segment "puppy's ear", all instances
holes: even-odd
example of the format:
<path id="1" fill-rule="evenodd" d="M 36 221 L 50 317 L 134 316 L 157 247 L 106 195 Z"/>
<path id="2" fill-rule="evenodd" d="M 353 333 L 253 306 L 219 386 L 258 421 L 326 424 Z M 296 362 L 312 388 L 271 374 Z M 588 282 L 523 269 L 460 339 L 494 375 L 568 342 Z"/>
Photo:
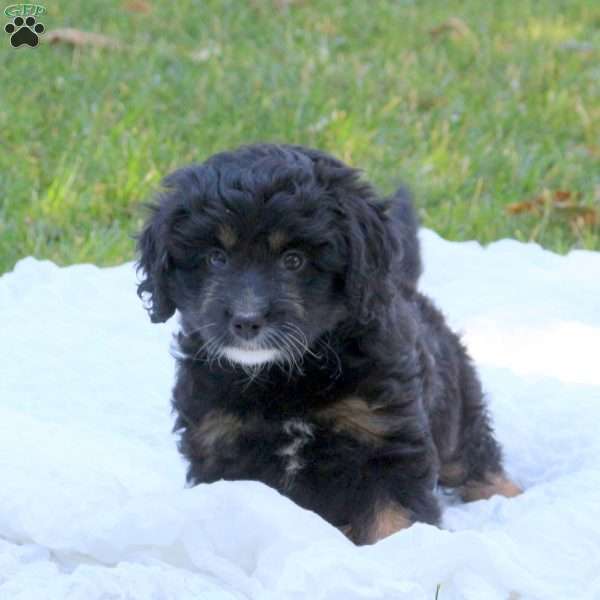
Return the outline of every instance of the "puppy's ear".
<path id="1" fill-rule="evenodd" d="M 348 253 L 345 287 L 351 310 L 358 322 L 365 323 L 373 319 L 381 306 L 389 302 L 392 292 L 392 285 L 389 274 L 393 257 L 399 252 L 397 240 L 391 233 L 384 205 L 374 200 L 352 199 L 347 198 L 344 202 L 347 228 L 345 234 Z"/>
<path id="2" fill-rule="evenodd" d="M 401 250 L 396 255 L 392 261 L 392 276 L 397 286 L 405 286 L 413 289 L 417 288 L 419 278 L 422 273 L 422 264 L 419 239 L 418 235 L 419 223 L 410 193 L 406 188 L 402 187 L 397 190 L 395 194 L 385 199 L 386 213 L 389 219 L 390 230 L 396 239 Z"/>
<path id="3" fill-rule="evenodd" d="M 174 314 L 176 306 L 169 294 L 168 281 L 169 257 L 165 246 L 162 223 L 158 206 L 151 207 L 153 212 L 144 228 L 137 238 L 137 247 L 140 257 L 137 263 L 137 271 L 143 273 L 143 278 L 138 286 L 137 294 L 147 305 L 148 312 L 153 323 L 164 322 Z"/>

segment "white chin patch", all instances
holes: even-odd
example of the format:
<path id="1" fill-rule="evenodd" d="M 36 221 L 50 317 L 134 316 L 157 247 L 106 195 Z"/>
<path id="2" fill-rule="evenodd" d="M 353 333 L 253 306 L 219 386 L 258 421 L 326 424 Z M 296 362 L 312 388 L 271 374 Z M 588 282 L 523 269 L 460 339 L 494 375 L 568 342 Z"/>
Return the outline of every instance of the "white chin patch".
<path id="1" fill-rule="evenodd" d="M 274 362 L 279 359 L 281 354 L 280 351 L 273 349 L 265 349 L 247 350 L 229 346 L 222 349 L 223 355 L 232 362 L 234 362 L 244 366 L 254 366 Z"/>

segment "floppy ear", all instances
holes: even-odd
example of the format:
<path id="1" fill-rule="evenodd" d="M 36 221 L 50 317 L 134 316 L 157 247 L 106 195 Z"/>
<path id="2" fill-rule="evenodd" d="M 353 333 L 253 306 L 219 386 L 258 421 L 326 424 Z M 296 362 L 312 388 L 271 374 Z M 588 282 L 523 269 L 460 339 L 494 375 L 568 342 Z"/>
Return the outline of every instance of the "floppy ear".
<path id="1" fill-rule="evenodd" d="M 345 286 L 351 310 L 359 322 L 365 323 L 373 319 L 381 306 L 389 302 L 392 292 L 392 283 L 389 276 L 391 263 L 395 254 L 399 251 L 397 241 L 390 230 L 387 216 L 384 212 L 385 206 L 370 199 L 364 200 L 360 198 L 351 199 L 347 198 L 343 200 L 346 216 L 346 242 L 348 249 L 348 259 Z"/>
<path id="2" fill-rule="evenodd" d="M 136 266 L 138 272 L 142 271 L 144 277 L 138 286 L 137 294 L 147 305 L 148 312 L 153 323 L 164 322 L 174 314 L 176 307 L 169 294 L 167 275 L 169 264 L 169 258 L 163 237 L 164 233 L 158 207 L 152 206 L 153 213 L 137 239 L 137 247 L 140 257 Z"/>

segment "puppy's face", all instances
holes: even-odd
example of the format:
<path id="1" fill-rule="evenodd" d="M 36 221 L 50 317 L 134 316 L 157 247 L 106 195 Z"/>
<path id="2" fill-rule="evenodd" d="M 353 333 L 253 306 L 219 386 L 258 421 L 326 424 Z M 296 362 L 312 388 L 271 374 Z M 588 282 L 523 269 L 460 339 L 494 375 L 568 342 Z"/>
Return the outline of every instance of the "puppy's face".
<path id="1" fill-rule="evenodd" d="M 250 369 L 275 362 L 297 366 L 306 352 L 315 352 L 317 340 L 343 320 L 361 323 L 373 317 L 375 306 L 385 301 L 387 275 L 394 245 L 382 207 L 377 203 L 371 187 L 359 180 L 357 172 L 326 154 L 304 148 L 263 144 L 245 147 L 233 152 L 215 155 L 204 164 L 174 172 L 164 180 L 166 188 L 138 240 L 140 255 L 138 266 L 145 276 L 138 288 L 138 295 L 150 295 L 150 315 L 154 322 L 167 320 L 178 308 L 185 333 L 199 342 L 197 355 L 212 360 L 223 358 Z"/>
<path id="2" fill-rule="evenodd" d="M 338 254 L 334 242 L 302 236 L 303 228 L 285 227 L 292 209 L 288 201 L 285 215 L 275 205 L 255 206 L 250 220 L 247 215 L 232 212 L 222 223 L 205 222 L 192 237 L 196 242 L 191 249 L 188 245 L 173 252 L 173 289 L 176 304 L 181 314 L 184 332 L 199 335 L 208 359 L 225 358 L 244 367 L 255 367 L 273 362 L 297 364 L 319 336 L 332 328 L 347 315 L 343 281 L 344 262 Z"/>

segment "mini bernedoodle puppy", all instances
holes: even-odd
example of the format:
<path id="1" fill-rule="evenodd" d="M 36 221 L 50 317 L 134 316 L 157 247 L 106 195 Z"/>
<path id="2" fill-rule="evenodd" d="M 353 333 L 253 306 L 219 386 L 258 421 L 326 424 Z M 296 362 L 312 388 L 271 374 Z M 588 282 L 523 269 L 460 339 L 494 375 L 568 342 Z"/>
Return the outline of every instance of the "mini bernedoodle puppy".
<path id="1" fill-rule="evenodd" d="M 440 512 L 435 486 L 455 487 L 465 501 L 521 492 L 504 474 L 500 447 L 494 438 L 477 374 L 459 338 L 448 328 L 441 313 L 416 289 L 421 268 L 415 216 L 408 195 L 402 189 L 392 198 L 380 199 L 358 171 L 320 151 L 290 145 L 258 144 L 215 155 L 201 165 L 186 167 L 164 178 L 164 187 L 139 238 L 139 268 L 144 274 L 137 293 L 147 300 L 152 322 L 164 322 L 179 310 L 181 322 L 177 378 L 173 396 L 180 450 L 189 462 L 188 482 L 194 484 L 224 480 L 260 480 L 338 527 L 357 544 L 372 543 L 417 521 L 439 524 Z"/>

